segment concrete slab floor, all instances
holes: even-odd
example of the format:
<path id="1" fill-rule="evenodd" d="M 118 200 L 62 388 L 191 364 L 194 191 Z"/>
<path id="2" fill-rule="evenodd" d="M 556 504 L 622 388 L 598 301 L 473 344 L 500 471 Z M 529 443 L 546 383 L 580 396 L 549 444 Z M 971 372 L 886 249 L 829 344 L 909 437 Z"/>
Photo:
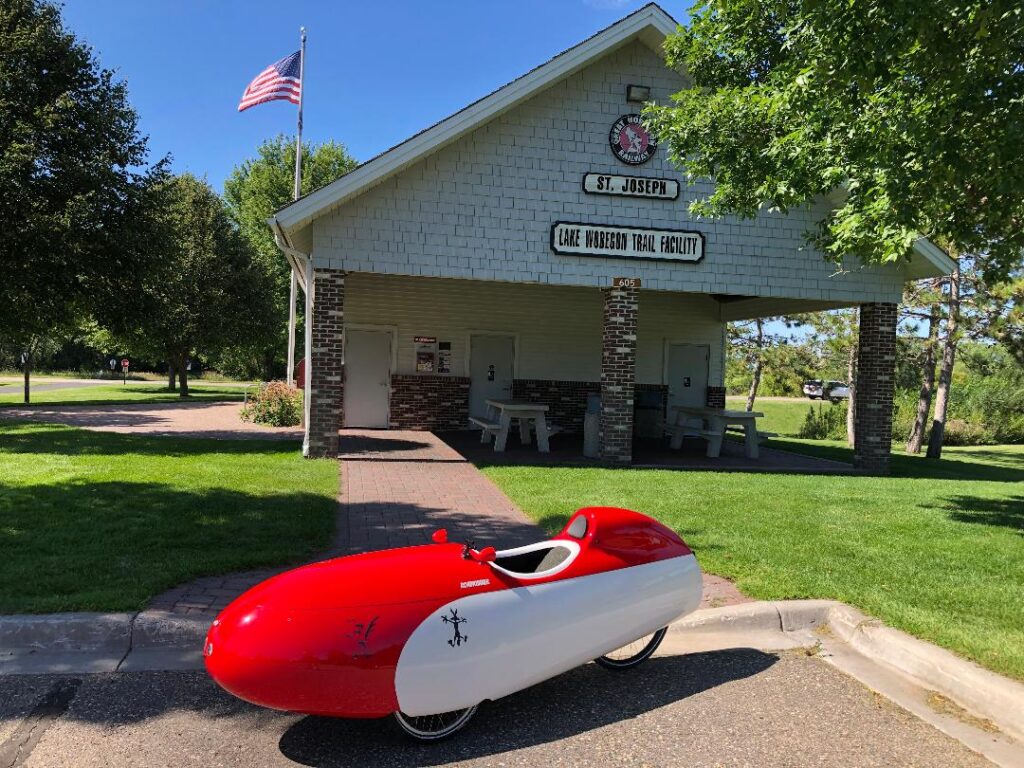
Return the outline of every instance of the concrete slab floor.
<path id="1" fill-rule="evenodd" d="M 617 674 L 589 664 L 505 699 L 484 706 L 467 729 L 448 741 L 428 746 L 413 743 L 390 731 L 385 721 L 351 721 L 293 715 L 252 707 L 222 692 L 203 672 L 158 672 L 75 676 L 81 682 L 61 712 L 60 688 L 70 678 L 54 676 L 0 677 L 0 765 L 20 767 L 93 766 L 388 766 L 722 766 L 987 766 L 985 759 L 820 660 L 801 651 L 769 653 L 745 648 L 654 658 L 635 670 Z M 12 736 L 28 748 L 13 750 Z M 42 701 L 50 706 L 31 712 Z"/>

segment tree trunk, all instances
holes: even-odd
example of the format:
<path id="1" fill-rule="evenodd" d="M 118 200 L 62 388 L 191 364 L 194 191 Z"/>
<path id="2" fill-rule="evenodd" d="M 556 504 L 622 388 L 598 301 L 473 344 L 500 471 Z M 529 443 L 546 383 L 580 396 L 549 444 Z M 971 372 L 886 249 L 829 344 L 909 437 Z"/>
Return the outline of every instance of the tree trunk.
<path id="1" fill-rule="evenodd" d="M 176 387 L 176 373 L 175 368 L 172 362 L 168 361 L 168 390 L 174 391 Z"/>
<path id="2" fill-rule="evenodd" d="M 188 373 L 186 364 L 181 364 L 178 370 L 179 385 L 179 396 L 185 398 L 189 396 L 188 379 Z"/>
<path id="3" fill-rule="evenodd" d="M 764 337 L 763 328 L 763 320 L 759 318 L 755 321 L 757 331 L 755 339 L 756 349 L 754 360 L 753 375 L 746 403 L 746 411 L 751 412 L 753 410 L 762 374 Z"/>
<path id="4" fill-rule="evenodd" d="M 847 402 L 847 441 L 850 446 L 854 446 L 855 438 L 855 420 L 857 390 L 856 385 L 858 361 L 859 327 L 859 310 L 857 310 L 856 317 L 858 321 L 856 325 L 858 332 L 851 335 L 851 344 L 848 356 L 847 374 L 849 395 Z"/>
<path id="5" fill-rule="evenodd" d="M 948 313 L 946 324 L 946 331 L 935 399 L 935 409 L 926 456 L 934 459 L 941 458 L 948 407 L 951 381 L 959 335 L 960 305 L 960 273 L 959 254 L 950 248 L 950 255 L 954 258 L 956 265 L 949 279 Z"/>
<path id="6" fill-rule="evenodd" d="M 23 376 L 24 374 L 24 404 L 30 404 L 30 381 L 31 357 L 29 356 L 25 358 Z"/>
<path id="7" fill-rule="evenodd" d="M 938 321 L 938 306 L 933 304 L 930 310 L 928 320 L 928 334 L 925 344 L 922 368 L 922 379 L 916 413 L 906 448 L 907 453 L 916 454 L 920 452 L 924 439 L 928 416 L 931 409 L 936 375 L 936 363 L 935 354 L 937 343 Z"/>

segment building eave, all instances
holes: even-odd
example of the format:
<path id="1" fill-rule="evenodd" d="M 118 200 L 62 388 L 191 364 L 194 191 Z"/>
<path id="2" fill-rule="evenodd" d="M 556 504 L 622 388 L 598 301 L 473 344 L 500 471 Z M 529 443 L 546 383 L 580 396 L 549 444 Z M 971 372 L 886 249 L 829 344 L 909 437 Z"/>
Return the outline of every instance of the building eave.
<path id="1" fill-rule="evenodd" d="M 283 230 L 290 234 L 306 226 L 318 217 L 382 182 L 571 75 L 618 48 L 637 39 L 659 52 L 664 39 L 676 30 L 677 22 L 656 4 L 651 3 L 481 99 L 357 167 L 346 175 L 279 210 L 274 217 Z"/>
<path id="2" fill-rule="evenodd" d="M 955 261 L 941 249 L 925 237 L 921 237 L 913 244 L 911 257 L 905 269 L 905 273 L 908 280 L 913 280 L 948 276 L 953 272 L 956 266 Z"/>

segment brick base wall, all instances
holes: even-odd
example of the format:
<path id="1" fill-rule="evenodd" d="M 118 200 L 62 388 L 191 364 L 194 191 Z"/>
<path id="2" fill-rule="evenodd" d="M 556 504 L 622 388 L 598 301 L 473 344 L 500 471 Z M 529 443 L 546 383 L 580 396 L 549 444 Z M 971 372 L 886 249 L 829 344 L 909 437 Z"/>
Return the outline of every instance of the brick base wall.
<path id="1" fill-rule="evenodd" d="M 707 388 L 706 403 L 707 407 L 724 409 L 726 406 L 726 387 L 708 386 Z"/>
<path id="2" fill-rule="evenodd" d="M 601 382 L 553 380 L 516 379 L 513 384 L 513 399 L 530 401 L 548 405 L 547 421 L 562 428 L 567 433 L 582 433 L 587 404 L 588 394 L 601 394 Z M 639 402 L 642 392 L 655 391 L 661 393 L 660 407 L 663 414 L 667 386 L 659 384 L 634 384 L 634 406 Z"/>
<path id="3" fill-rule="evenodd" d="M 579 433 L 583 432 L 583 427 L 588 395 L 601 393 L 601 382 L 517 379 L 513 383 L 513 399 L 540 403 L 550 406 L 546 416 L 547 422 L 560 427 L 567 432 Z"/>
<path id="4" fill-rule="evenodd" d="M 855 390 L 854 465 L 860 470 L 875 474 L 888 474 L 890 469 L 896 342 L 897 306 L 892 303 L 872 303 L 860 306 L 857 373 Z"/>
<path id="5" fill-rule="evenodd" d="M 317 269 L 314 274 L 313 303 L 313 320 L 310 351 L 311 360 L 309 413 L 304 448 L 305 455 L 311 457 L 336 456 L 338 452 L 338 428 L 340 424 L 343 399 L 343 335 L 345 273 L 339 270 Z"/>
<path id="6" fill-rule="evenodd" d="M 604 299 L 602 333 L 600 454 L 602 459 L 615 463 L 631 463 L 632 450 L 634 419 L 634 395 L 639 288 L 614 287 L 602 289 Z"/>
<path id="7" fill-rule="evenodd" d="M 418 375 L 391 375 L 390 426 L 397 429 L 440 431 L 465 429 L 468 425 L 470 379 L 465 377 Z"/>

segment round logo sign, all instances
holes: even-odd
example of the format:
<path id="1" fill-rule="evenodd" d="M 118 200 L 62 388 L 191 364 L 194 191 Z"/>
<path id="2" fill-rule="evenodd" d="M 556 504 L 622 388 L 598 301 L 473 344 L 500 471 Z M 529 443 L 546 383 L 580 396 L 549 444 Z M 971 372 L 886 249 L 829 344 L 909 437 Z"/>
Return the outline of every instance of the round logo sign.
<path id="1" fill-rule="evenodd" d="M 613 154 L 621 161 L 630 165 L 641 165 L 652 158 L 657 147 L 657 141 L 644 126 L 641 121 L 641 116 L 637 114 L 629 114 L 621 116 L 613 125 L 609 134 L 609 141 Z"/>

